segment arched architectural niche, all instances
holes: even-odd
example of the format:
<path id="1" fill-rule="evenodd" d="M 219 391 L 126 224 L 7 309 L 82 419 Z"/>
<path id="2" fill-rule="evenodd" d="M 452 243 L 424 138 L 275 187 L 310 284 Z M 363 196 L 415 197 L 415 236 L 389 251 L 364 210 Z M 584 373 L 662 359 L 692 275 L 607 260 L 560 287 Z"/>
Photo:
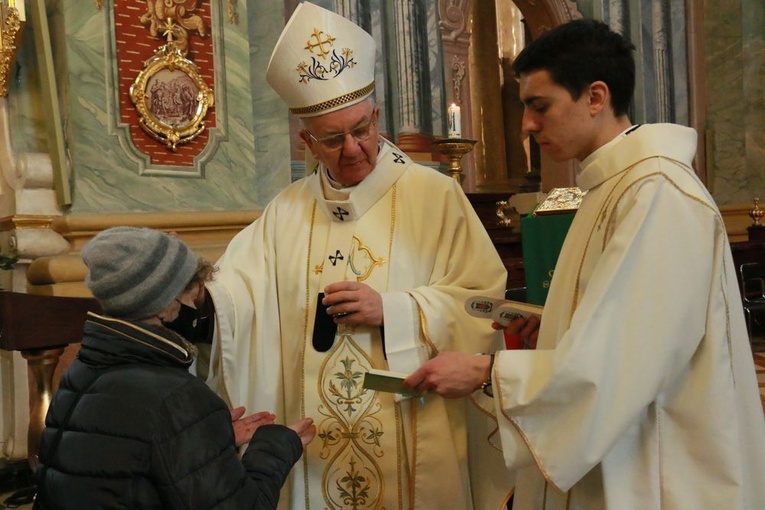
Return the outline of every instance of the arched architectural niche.
<path id="1" fill-rule="evenodd" d="M 514 2 L 521 12 L 526 20 L 527 26 L 531 34 L 531 38 L 534 39 L 547 30 L 558 25 L 574 19 L 578 19 L 582 17 L 575 3 L 569 0 L 514 0 Z"/>
<path id="2" fill-rule="evenodd" d="M 504 152 L 504 129 L 502 119 L 497 120 L 497 115 L 501 116 L 501 108 L 497 108 L 500 97 L 492 88 L 491 74 L 496 63 L 491 63 L 492 55 L 482 56 L 480 50 L 470 51 L 474 10 L 474 0 L 438 0 L 438 9 L 443 50 L 445 93 L 447 103 L 455 103 L 461 106 L 463 137 L 477 139 L 478 143 L 473 153 L 467 155 L 463 161 L 465 179 L 463 185 L 466 191 L 511 191 L 518 186 L 511 183 L 505 165 L 494 164 Z M 522 13 L 531 40 L 550 28 L 582 16 L 575 3 L 570 0 L 512 0 Z M 573 183 L 574 163 L 555 163 L 542 156 L 541 165 L 543 191 Z M 483 58 L 489 59 L 489 66 L 479 61 Z M 471 53 L 479 60 L 473 63 Z M 481 69 L 479 78 L 477 69 Z"/>

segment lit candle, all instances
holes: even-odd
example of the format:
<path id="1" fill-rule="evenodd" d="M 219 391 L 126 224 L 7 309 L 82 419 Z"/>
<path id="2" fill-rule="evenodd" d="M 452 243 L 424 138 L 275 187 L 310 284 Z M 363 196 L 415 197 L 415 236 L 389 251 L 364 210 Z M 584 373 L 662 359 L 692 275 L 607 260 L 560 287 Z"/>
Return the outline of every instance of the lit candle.
<path id="1" fill-rule="evenodd" d="M 448 116 L 449 120 L 448 135 L 449 138 L 461 138 L 461 124 L 460 107 L 453 103 L 448 107 Z"/>

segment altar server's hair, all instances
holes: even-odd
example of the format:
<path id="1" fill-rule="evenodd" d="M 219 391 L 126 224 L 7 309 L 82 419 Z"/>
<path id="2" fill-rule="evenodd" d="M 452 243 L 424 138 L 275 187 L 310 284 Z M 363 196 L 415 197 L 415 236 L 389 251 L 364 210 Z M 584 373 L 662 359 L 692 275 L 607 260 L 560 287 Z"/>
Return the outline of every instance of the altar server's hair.
<path id="1" fill-rule="evenodd" d="M 604 22 L 589 20 L 575 20 L 558 26 L 544 33 L 526 47 L 513 62 L 512 68 L 517 77 L 535 70 L 548 70 L 553 81 L 567 89 L 574 100 L 577 100 L 588 86 L 595 81 L 603 81 L 608 87 L 611 94 L 611 104 L 616 116 L 627 115 L 634 91 L 635 79 L 634 45 L 621 35 L 613 31 Z"/>

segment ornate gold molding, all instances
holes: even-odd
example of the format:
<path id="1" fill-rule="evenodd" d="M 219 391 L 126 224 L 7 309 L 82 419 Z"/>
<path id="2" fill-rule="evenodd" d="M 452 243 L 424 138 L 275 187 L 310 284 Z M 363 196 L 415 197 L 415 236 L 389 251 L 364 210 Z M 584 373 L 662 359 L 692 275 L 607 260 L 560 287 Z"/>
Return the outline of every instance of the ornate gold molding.
<path id="1" fill-rule="evenodd" d="M 100 231 L 115 226 L 142 226 L 161 230 L 178 232 L 186 241 L 189 235 L 193 245 L 221 246 L 225 247 L 233 236 L 260 216 L 261 210 L 247 210 L 245 211 L 172 211 L 137 213 L 70 214 L 54 217 L 52 225 L 52 229 L 67 239 L 74 250 L 78 250 Z"/>
<path id="2" fill-rule="evenodd" d="M 0 19 L 0 97 L 7 97 L 8 93 L 8 84 L 11 78 L 12 70 L 15 61 L 22 29 L 25 25 L 25 21 L 17 8 L 8 5 L 6 1 L 0 4 L 0 14 L 2 14 L 2 19 Z"/>
<path id="3" fill-rule="evenodd" d="M 262 210 L 242 211 L 173 211 L 142 213 L 115 213 L 71 214 L 53 217 L 51 228 L 69 242 L 70 248 L 68 252 L 53 256 L 40 257 L 31 262 L 26 273 L 30 293 L 63 296 L 88 296 L 89 292 L 84 284 L 87 270 L 80 256 L 80 249 L 102 230 L 116 226 L 142 226 L 177 233 L 196 253 L 210 261 L 216 261 L 228 245 L 232 237 L 259 217 Z"/>
<path id="4" fill-rule="evenodd" d="M 0 232 L 5 232 L 14 230 L 35 229 L 51 229 L 53 224 L 54 216 L 40 215 L 15 215 L 0 219 Z"/>

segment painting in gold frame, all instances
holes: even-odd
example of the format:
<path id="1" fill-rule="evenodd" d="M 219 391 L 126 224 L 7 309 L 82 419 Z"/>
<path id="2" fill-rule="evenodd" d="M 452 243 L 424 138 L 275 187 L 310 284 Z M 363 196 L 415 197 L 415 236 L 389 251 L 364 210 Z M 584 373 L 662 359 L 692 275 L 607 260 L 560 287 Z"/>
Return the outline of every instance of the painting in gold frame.
<path id="1" fill-rule="evenodd" d="M 190 142 L 205 130 L 205 116 L 214 103 L 214 92 L 206 85 L 194 63 L 183 57 L 180 50 L 171 42 L 158 49 L 153 57 L 149 59 L 130 88 L 130 97 L 136 107 L 141 127 L 154 138 L 164 144 L 168 149 L 175 151 L 178 145 Z"/>

